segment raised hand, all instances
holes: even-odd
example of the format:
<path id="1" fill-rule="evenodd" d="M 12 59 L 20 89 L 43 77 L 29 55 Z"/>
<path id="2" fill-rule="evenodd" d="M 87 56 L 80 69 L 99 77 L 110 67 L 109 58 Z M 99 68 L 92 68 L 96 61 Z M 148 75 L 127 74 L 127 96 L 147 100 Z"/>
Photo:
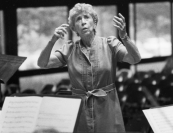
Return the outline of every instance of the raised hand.
<path id="1" fill-rule="evenodd" d="M 122 15 L 122 14 L 119 13 L 117 18 L 117 16 L 114 16 L 113 18 L 113 22 L 114 22 L 113 26 L 114 26 L 118 29 L 120 38 L 125 38 L 123 37 L 127 34 L 126 31 L 126 24 L 125 19 Z"/>
<path id="2" fill-rule="evenodd" d="M 67 28 L 68 30 L 69 26 L 68 24 L 62 24 L 62 25 L 56 28 L 54 32 L 54 35 L 58 38 L 56 39 L 60 38 L 63 39 L 66 33 L 67 35 L 68 31 Z"/>

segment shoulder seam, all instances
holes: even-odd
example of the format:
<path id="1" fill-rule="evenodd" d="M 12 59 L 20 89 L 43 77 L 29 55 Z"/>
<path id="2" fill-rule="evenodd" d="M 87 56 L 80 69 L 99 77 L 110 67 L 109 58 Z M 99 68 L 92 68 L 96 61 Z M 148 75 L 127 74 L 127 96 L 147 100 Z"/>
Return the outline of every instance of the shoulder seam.
<path id="1" fill-rule="evenodd" d="M 113 48 L 111 44 L 110 43 L 112 42 L 108 42 L 108 38 L 110 37 L 106 38 L 105 39 L 105 40 L 109 48 L 111 53 L 113 54 L 114 52 L 113 53 Z"/>
<path id="2" fill-rule="evenodd" d="M 75 44 L 72 40 L 72 49 L 67 59 L 68 61 L 71 55 L 74 50 L 75 46 L 76 42 Z"/>

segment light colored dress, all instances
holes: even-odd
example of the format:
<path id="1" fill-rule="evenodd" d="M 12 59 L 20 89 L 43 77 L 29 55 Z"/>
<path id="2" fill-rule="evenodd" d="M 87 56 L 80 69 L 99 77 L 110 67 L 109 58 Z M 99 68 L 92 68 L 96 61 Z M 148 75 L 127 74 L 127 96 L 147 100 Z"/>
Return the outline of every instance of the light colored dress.
<path id="1" fill-rule="evenodd" d="M 117 61 L 121 62 L 124 56 L 127 51 L 125 47 L 117 38 L 112 36 L 107 38 L 101 37 L 96 36 L 93 42 L 93 47 L 88 51 L 83 45 L 81 39 L 75 43 L 69 41 L 65 44 L 64 44 L 62 48 L 56 51 L 61 53 L 61 56 L 56 57 L 59 61 L 59 66 L 63 66 L 67 65 L 71 83 L 72 85 L 72 90 L 73 94 L 81 96 L 84 102 L 83 107 L 85 111 L 89 132 L 104 132 L 109 133 L 107 132 L 116 133 L 124 133 L 125 131 L 121 110 L 115 86 L 115 80 Z"/>

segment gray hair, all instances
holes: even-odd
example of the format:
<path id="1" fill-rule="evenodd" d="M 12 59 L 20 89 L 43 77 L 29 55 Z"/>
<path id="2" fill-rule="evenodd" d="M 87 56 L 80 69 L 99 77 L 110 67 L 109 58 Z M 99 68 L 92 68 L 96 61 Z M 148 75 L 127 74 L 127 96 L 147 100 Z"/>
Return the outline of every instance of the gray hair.
<path id="1" fill-rule="evenodd" d="M 98 21 L 98 17 L 96 12 L 93 8 L 92 5 L 83 3 L 77 3 L 69 12 L 68 22 L 70 27 L 71 27 L 72 30 L 75 30 L 73 29 L 74 25 L 74 20 L 77 15 L 83 12 L 85 12 L 89 13 L 92 17 L 94 21 L 94 22 L 97 26 Z"/>

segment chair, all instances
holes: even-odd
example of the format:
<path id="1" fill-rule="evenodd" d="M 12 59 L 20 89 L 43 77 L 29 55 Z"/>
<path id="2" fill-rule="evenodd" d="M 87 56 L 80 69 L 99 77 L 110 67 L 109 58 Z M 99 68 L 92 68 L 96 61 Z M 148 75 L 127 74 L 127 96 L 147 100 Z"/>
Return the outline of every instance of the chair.
<path id="1" fill-rule="evenodd" d="M 126 102 L 127 102 L 129 106 L 137 109 L 141 109 L 146 108 L 148 107 L 150 103 L 145 92 L 143 90 L 143 86 L 139 83 L 134 83 L 136 82 L 132 83 L 126 88 L 127 95 L 127 99 Z"/>
<path id="2" fill-rule="evenodd" d="M 33 89 L 32 89 L 29 88 L 24 90 L 20 93 L 25 94 L 37 94 L 35 90 Z"/>
<path id="3" fill-rule="evenodd" d="M 68 79 L 63 79 L 57 84 L 56 88 L 57 87 L 56 95 L 72 95 L 71 86 L 70 80 Z"/>
<path id="4" fill-rule="evenodd" d="M 53 84 L 46 84 L 43 88 L 40 93 L 43 94 L 55 94 L 56 90 L 56 87 L 55 89 Z"/>
<path id="5" fill-rule="evenodd" d="M 126 104 L 127 96 L 127 92 L 126 94 L 125 88 L 122 84 L 121 87 L 120 85 L 118 89 L 117 87 L 117 92 L 119 99 L 120 104 L 122 111 L 123 111 Z"/>
<path id="6" fill-rule="evenodd" d="M 142 110 L 139 111 L 134 114 L 133 115 L 130 119 L 129 118 L 127 124 L 125 124 L 126 132 L 129 133 L 153 133 L 153 132 L 151 128 L 149 123 L 148 122 L 148 121 L 144 115 L 142 111 Z"/>
<path id="7" fill-rule="evenodd" d="M 158 85 L 160 88 L 160 93 L 159 98 L 161 105 L 169 104 L 173 103 L 172 100 L 173 102 L 172 98 L 173 100 L 173 90 L 172 92 L 173 88 L 173 73 L 169 73 L 171 74 L 165 75 L 165 77 L 161 80 L 160 81 Z"/>
<path id="8" fill-rule="evenodd" d="M 141 82 L 146 79 L 150 78 L 154 72 L 152 71 L 144 72 L 146 71 L 139 71 L 141 72 L 137 72 L 134 74 L 134 78 L 140 80 Z"/>
<path id="9" fill-rule="evenodd" d="M 143 80 L 141 84 L 142 84 L 143 87 L 145 87 L 145 91 L 147 95 L 148 99 L 149 98 L 151 105 L 156 106 L 158 106 L 162 104 L 162 100 L 160 99 L 161 87 L 161 83 L 164 83 L 166 80 L 166 75 L 162 73 L 154 73 L 151 75 L 152 76 L 148 78 Z"/>
<path id="10" fill-rule="evenodd" d="M 173 85 L 170 85 L 166 87 L 161 89 L 160 96 L 161 102 L 162 100 L 162 105 L 168 105 L 173 104 Z"/>

